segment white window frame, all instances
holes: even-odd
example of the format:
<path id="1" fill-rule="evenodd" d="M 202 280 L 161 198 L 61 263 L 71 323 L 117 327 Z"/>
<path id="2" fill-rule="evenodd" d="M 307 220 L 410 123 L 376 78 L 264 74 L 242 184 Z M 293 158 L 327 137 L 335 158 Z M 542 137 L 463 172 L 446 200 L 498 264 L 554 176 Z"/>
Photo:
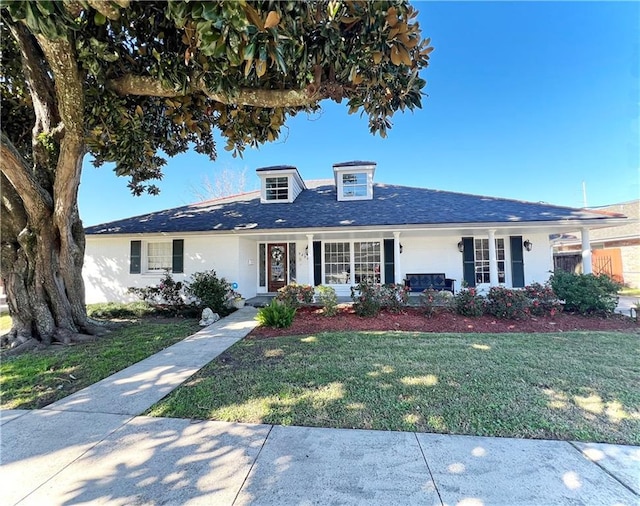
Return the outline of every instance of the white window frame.
<path id="1" fill-rule="evenodd" d="M 490 282 L 489 238 L 484 238 L 474 237 L 474 273 L 476 285 L 485 284 L 489 284 Z M 495 238 L 496 255 L 498 271 L 498 284 L 506 284 L 506 270 L 507 265 L 506 256 L 506 247 L 505 239 L 500 237 Z M 479 274 L 482 276 L 482 280 L 477 279 Z"/>
<path id="2" fill-rule="evenodd" d="M 336 240 L 322 242 L 322 283 L 330 286 L 339 287 L 354 286 L 358 284 L 362 278 L 358 276 L 362 275 L 362 266 L 374 265 L 373 274 L 377 276 L 377 282 L 374 278 L 374 283 L 384 283 L 384 253 L 383 240 L 377 238 L 369 239 L 344 241 Z M 360 262 L 356 262 L 356 244 L 370 244 L 373 243 L 378 243 L 378 257 L 377 261 L 371 258 L 363 258 Z M 332 245 L 338 244 L 347 244 L 349 253 L 348 262 L 334 261 L 327 262 L 327 250 L 332 249 Z M 341 266 L 347 266 L 346 282 L 342 283 L 332 283 L 328 281 L 327 274 L 332 275 L 339 274 L 328 272 L 327 265 L 335 265 Z M 336 256 L 344 252 L 335 250 Z M 377 263 L 377 274 L 375 269 Z M 367 269 L 367 276 L 370 270 Z M 359 275 L 358 270 L 361 271 Z"/>
<path id="3" fill-rule="evenodd" d="M 265 177 L 264 186 L 264 195 L 263 202 L 268 203 L 276 203 L 289 202 L 291 193 L 291 178 L 287 175 L 271 175 Z M 286 183 L 286 187 L 282 186 L 277 186 L 274 188 L 269 188 L 269 184 L 270 180 L 275 180 L 277 185 L 281 183 L 284 179 Z M 273 198 L 269 198 L 269 192 L 271 191 L 276 192 L 276 195 L 282 195 L 283 189 L 286 190 L 286 194 L 284 198 L 279 197 Z"/>
<path id="4" fill-rule="evenodd" d="M 167 271 L 172 272 L 173 264 L 173 243 L 170 239 L 169 241 L 147 241 L 143 243 L 144 252 L 143 259 L 144 272 L 148 274 L 160 274 Z M 162 267 L 154 268 L 150 268 L 151 262 L 150 260 L 151 256 L 151 247 L 162 245 L 168 248 L 168 255 L 167 253 L 160 255 L 154 255 L 154 256 L 162 259 L 166 262 Z"/>
<path id="5" fill-rule="evenodd" d="M 343 200 L 355 200 L 367 198 L 369 193 L 368 186 L 368 174 L 365 172 L 350 172 L 348 173 L 343 173 L 342 175 L 341 196 Z M 348 180 L 350 179 L 355 179 L 352 181 Z"/>
<path id="6" fill-rule="evenodd" d="M 334 174 L 338 201 L 346 201 L 369 200 L 373 200 L 373 179 L 374 167 L 334 167 Z M 350 194 L 349 188 L 359 188 L 361 187 L 365 188 L 364 194 Z M 353 183 L 349 182 L 348 178 L 355 176 L 357 182 Z M 358 180 L 364 175 L 364 182 Z M 347 181 L 345 185 L 345 178 L 347 178 Z"/>

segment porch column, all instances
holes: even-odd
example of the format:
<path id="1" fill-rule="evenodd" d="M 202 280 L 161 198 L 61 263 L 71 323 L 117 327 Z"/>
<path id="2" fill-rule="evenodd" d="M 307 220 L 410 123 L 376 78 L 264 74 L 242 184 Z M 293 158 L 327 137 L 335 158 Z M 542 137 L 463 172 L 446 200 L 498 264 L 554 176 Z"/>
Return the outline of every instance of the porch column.
<path id="1" fill-rule="evenodd" d="M 498 270 L 496 249 L 495 240 L 495 230 L 489 230 L 488 233 L 489 260 L 489 267 L 490 287 L 497 286 L 499 285 L 498 277 Z"/>
<path id="2" fill-rule="evenodd" d="M 400 246 L 400 232 L 394 232 L 394 282 L 397 284 L 401 284 L 401 275 L 402 271 L 401 267 Z"/>
<path id="3" fill-rule="evenodd" d="M 310 286 L 315 286 L 314 271 L 314 265 L 313 242 L 313 234 L 307 234 L 308 269 L 309 281 Z"/>
<path id="4" fill-rule="evenodd" d="M 592 274 L 592 255 L 590 246 L 589 229 L 587 228 L 581 228 L 582 248 L 582 269 L 584 274 Z"/>

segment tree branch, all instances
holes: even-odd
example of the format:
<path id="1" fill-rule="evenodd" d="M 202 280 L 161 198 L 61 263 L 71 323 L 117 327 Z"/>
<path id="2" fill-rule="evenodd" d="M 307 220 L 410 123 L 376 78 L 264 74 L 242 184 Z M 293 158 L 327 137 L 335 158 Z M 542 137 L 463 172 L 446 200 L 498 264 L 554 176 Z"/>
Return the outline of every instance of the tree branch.
<path id="1" fill-rule="evenodd" d="M 54 85 L 43 61 L 43 56 L 27 28 L 22 23 L 12 24 L 8 26 L 19 47 L 21 55 L 22 68 L 33 106 L 35 121 L 32 131 L 31 139 L 33 154 L 33 158 L 36 167 L 49 169 L 52 162 L 49 158 L 49 154 L 37 137 L 42 133 L 47 133 L 51 131 L 54 125 L 58 120 L 54 97 Z M 50 188 L 50 177 L 42 172 L 37 175 L 42 177 L 40 183 Z"/>
<path id="2" fill-rule="evenodd" d="M 0 146 L 0 169 L 10 183 L 20 196 L 24 203 L 26 209 L 29 214 L 37 210 L 42 210 L 43 205 L 51 211 L 53 208 L 53 202 L 51 197 L 38 183 L 29 170 L 28 164 L 13 145 L 8 137 L 2 131 Z"/>
<path id="3" fill-rule="evenodd" d="M 111 5 L 111 2 L 107 0 L 88 0 L 88 4 L 107 18 L 113 20 L 119 19 L 120 15 L 120 10 L 117 8 Z M 127 8 L 129 5 L 129 0 L 116 0 L 115 3 L 123 8 Z"/>
<path id="4" fill-rule="evenodd" d="M 82 78 L 79 71 L 74 48 L 68 39 L 62 39 L 50 40 L 42 36 L 38 36 L 38 41 L 54 76 L 56 99 L 61 120 L 64 127 L 64 134 L 60 142 L 60 152 L 58 157 L 53 191 L 54 201 L 54 219 L 59 226 L 66 223 L 70 211 L 69 206 L 77 203 L 77 192 L 80 180 L 82 160 L 85 151 L 83 114 L 84 110 L 84 93 L 82 83 Z"/>
<path id="5" fill-rule="evenodd" d="M 335 94 L 325 89 L 317 90 L 273 90 L 253 88 L 242 88 L 233 93 L 226 94 L 213 92 L 207 88 L 202 80 L 196 80 L 186 92 L 176 90 L 164 84 L 156 78 L 145 76 L 126 75 L 119 78 L 111 80 L 107 83 L 108 87 L 120 95 L 133 95 L 171 98 L 199 92 L 216 101 L 228 105 L 238 105 L 273 108 L 284 107 L 304 107 L 312 105 L 323 99 L 330 98 Z"/>

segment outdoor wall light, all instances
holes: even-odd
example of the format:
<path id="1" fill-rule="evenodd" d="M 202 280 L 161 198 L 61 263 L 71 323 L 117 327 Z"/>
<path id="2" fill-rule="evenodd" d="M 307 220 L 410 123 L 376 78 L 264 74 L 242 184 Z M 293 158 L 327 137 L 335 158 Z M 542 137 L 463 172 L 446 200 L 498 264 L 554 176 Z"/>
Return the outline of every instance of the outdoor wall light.
<path id="1" fill-rule="evenodd" d="M 463 241 L 459 241 L 457 244 L 458 251 L 462 253 L 464 250 L 464 245 Z"/>
<path id="2" fill-rule="evenodd" d="M 403 246 L 400 242 L 399 247 L 399 251 L 401 255 L 403 251 Z"/>
<path id="3" fill-rule="evenodd" d="M 523 244 L 524 247 L 528 252 L 532 250 L 532 246 L 533 246 L 531 241 L 529 240 L 525 240 Z"/>

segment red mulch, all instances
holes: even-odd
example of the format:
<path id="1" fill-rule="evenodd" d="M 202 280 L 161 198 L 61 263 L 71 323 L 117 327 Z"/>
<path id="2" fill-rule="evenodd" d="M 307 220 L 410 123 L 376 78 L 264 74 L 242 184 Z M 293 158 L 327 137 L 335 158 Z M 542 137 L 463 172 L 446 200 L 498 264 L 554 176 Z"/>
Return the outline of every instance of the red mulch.
<path id="1" fill-rule="evenodd" d="M 314 307 L 305 307 L 298 309 L 291 327 L 283 329 L 259 327 L 252 331 L 249 336 L 257 339 L 287 335 L 300 335 L 330 331 L 387 331 L 391 330 L 404 331 L 464 333 L 503 333 L 507 332 L 530 333 L 576 331 L 619 331 L 640 333 L 640 324 L 629 317 L 616 314 L 607 318 L 584 316 L 566 313 L 559 313 L 552 317 L 534 317 L 524 320 L 502 320 L 492 316 L 472 317 L 464 317 L 454 313 L 441 311 L 430 318 L 425 317 L 423 312 L 417 308 L 407 308 L 401 315 L 383 311 L 376 317 L 358 317 L 350 306 L 340 306 L 337 316 L 331 317 L 322 316 L 321 309 Z"/>

